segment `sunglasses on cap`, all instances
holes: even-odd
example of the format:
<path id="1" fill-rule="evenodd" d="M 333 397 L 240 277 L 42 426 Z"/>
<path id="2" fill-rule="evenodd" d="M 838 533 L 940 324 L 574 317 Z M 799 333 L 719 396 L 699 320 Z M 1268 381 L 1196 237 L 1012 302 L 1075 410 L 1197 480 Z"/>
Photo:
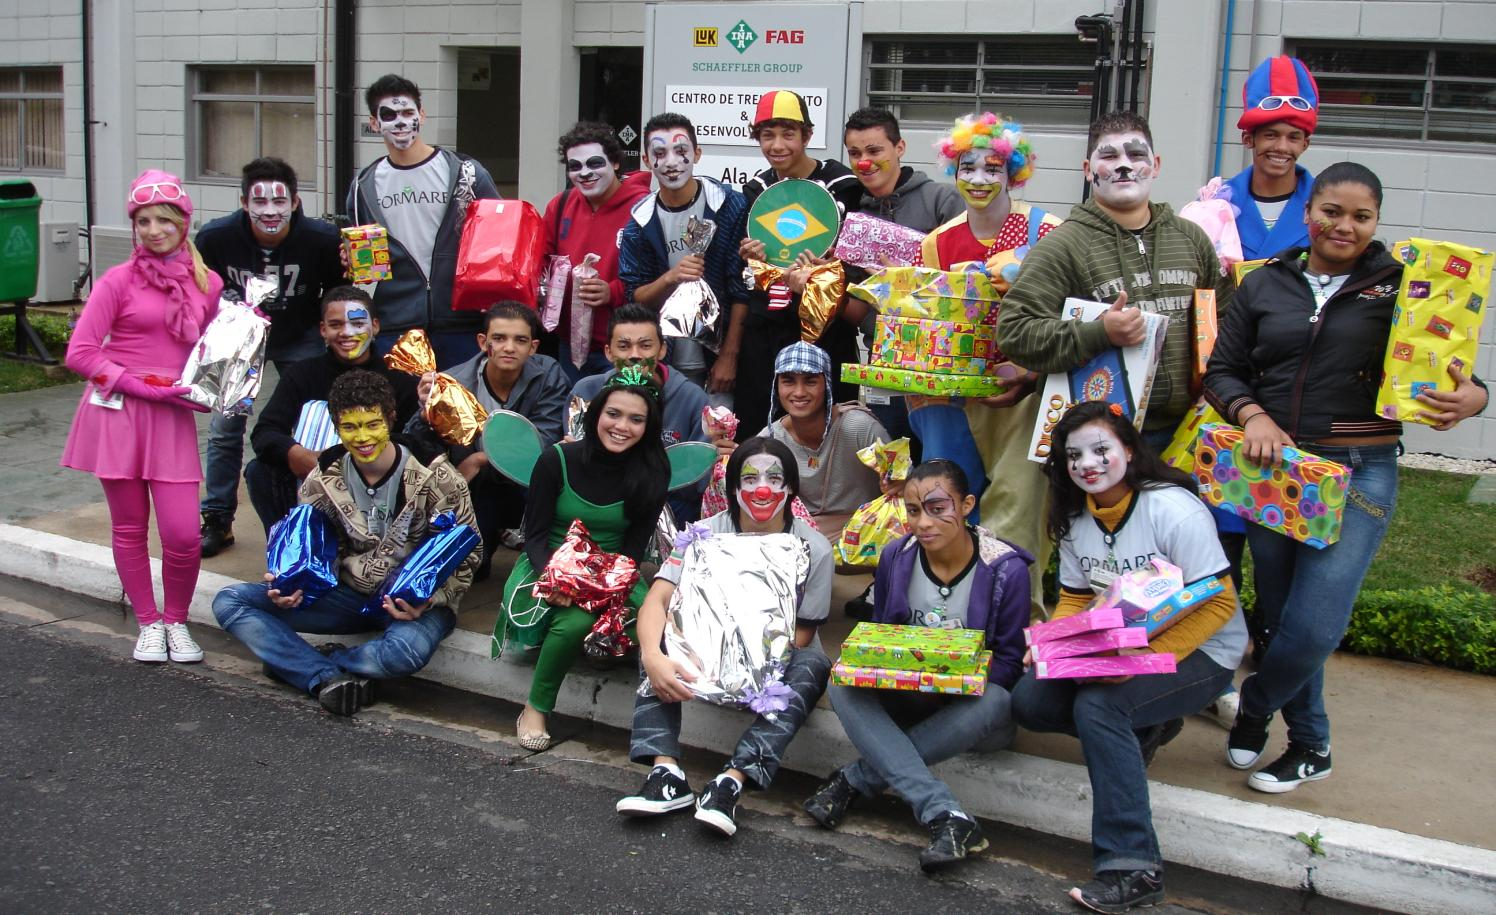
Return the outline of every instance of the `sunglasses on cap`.
<path id="1" fill-rule="evenodd" d="M 132 203 L 139 205 L 146 205 L 157 199 L 168 201 L 174 201 L 180 199 L 184 194 L 180 185 L 174 182 L 157 182 L 138 185 L 131 190 L 130 198 Z"/>
<path id="2" fill-rule="evenodd" d="M 1256 107 L 1262 110 L 1270 111 L 1275 110 L 1287 105 L 1298 110 L 1305 111 L 1313 110 L 1313 105 L 1307 100 L 1299 96 L 1267 96 L 1260 100 Z"/>
<path id="3" fill-rule="evenodd" d="M 599 156 L 593 156 L 582 162 L 575 159 L 568 159 L 566 163 L 567 170 L 573 172 L 582 170 L 584 167 L 593 171 L 598 171 L 602 170 L 608 166 L 608 161 L 605 157 Z"/>

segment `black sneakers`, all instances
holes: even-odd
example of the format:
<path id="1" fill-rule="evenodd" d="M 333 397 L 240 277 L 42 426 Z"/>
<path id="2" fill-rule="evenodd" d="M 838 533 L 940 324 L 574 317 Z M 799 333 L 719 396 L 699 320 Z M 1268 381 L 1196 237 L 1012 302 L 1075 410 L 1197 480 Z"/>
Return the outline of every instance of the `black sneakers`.
<path id="1" fill-rule="evenodd" d="M 1145 767 L 1150 766 L 1159 748 L 1175 739 L 1183 730 L 1184 722 L 1182 718 L 1177 718 L 1146 728 L 1139 732 L 1140 749 Z"/>
<path id="2" fill-rule="evenodd" d="M 1100 871 L 1093 880 L 1082 886 L 1070 889 L 1069 895 L 1073 900 L 1088 909 L 1108 915 L 1119 915 L 1135 907 L 1150 907 L 1164 901 L 1164 889 L 1161 871 Z"/>
<path id="3" fill-rule="evenodd" d="M 1313 750 L 1302 744 L 1290 742 L 1286 751 L 1277 760 L 1249 777 L 1248 786 L 1259 791 L 1270 793 L 1285 793 L 1293 790 L 1305 782 L 1324 779 L 1332 774 L 1330 752 L 1328 748 L 1322 752 Z"/>
<path id="4" fill-rule="evenodd" d="M 204 558 L 215 556 L 233 544 L 235 540 L 232 530 L 232 522 L 230 518 L 215 512 L 207 512 L 202 514 L 200 530 L 200 555 Z"/>
<path id="5" fill-rule="evenodd" d="M 320 684 L 316 696 L 322 707 L 331 713 L 342 716 L 351 716 L 361 708 L 373 703 L 374 687 L 372 681 L 347 674 L 341 674 Z"/>
<path id="6" fill-rule="evenodd" d="M 838 769 L 801 807 L 822 827 L 828 829 L 836 829 L 844 818 L 846 811 L 859 796 L 859 792 L 847 779 L 842 770 Z"/>
<path id="7" fill-rule="evenodd" d="M 738 802 L 741 795 L 741 787 L 735 778 L 723 775 L 709 782 L 698 798 L 694 818 L 698 821 L 727 837 L 733 836 L 737 829 L 735 814 Z"/>
<path id="8" fill-rule="evenodd" d="M 976 821 L 954 813 L 948 812 L 940 815 L 928 824 L 931 840 L 929 844 L 919 855 L 920 866 L 927 873 L 938 871 L 962 860 L 970 853 L 980 852 L 989 845 Z"/>
<path id="9" fill-rule="evenodd" d="M 695 802 L 696 796 L 683 776 L 675 774 L 663 765 L 657 765 L 651 770 L 638 793 L 619 800 L 615 806 L 617 813 L 630 816 L 652 816 L 687 808 Z"/>
<path id="10" fill-rule="evenodd" d="M 1228 764 L 1237 769 L 1246 770 L 1257 763 L 1268 741 L 1268 728 L 1273 716 L 1258 717 L 1248 714 L 1243 707 L 1239 709 L 1236 721 L 1229 734 L 1226 753 Z"/>

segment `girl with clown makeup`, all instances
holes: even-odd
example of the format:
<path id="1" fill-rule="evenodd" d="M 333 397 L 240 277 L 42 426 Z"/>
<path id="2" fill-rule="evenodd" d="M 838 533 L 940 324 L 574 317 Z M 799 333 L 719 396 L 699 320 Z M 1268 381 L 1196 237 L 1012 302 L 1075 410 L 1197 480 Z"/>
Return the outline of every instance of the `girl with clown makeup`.
<path id="1" fill-rule="evenodd" d="M 1039 400 L 1032 396 L 1036 375 L 1016 365 L 1009 365 L 1010 387 L 1002 394 L 976 399 L 909 396 L 910 424 L 921 442 L 924 458 L 948 458 L 962 467 L 976 497 L 982 523 L 999 536 L 1014 542 L 1038 558 L 1031 570 L 1031 594 L 1036 614 L 1043 611 L 1040 604 L 1042 568 L 1047 564 L 1048 546 L 1042 527 L 1044 491 L 1039 465 L 1027 459 L 1027 446 L 1037 419 Z M 922 263 L 948 271 L 970 262 L 983 262 L 1002 290 L 1010 286 L 1031 247 L 1062 222 L 1058 217 L 1011 197 L 1011 191 L 1022 187 L 1034 173 L 1036 157 L 1020 125 L 990 112 L 958 118 L 951 133 L 935 145 L 966 204 L 966 212 L 934 230 L 923 242 Z M 989 481 L 1002 480 L 1002 484 L 988 488 Z"/>
<path id="2" fill-rule="evenodd" d="M 1191 477 L 1163 464 L 1116 405 L 1092 400 L 1072 407 L 1053 428 L 1053 449 L 1044 467 L 1050 492 L 1049 531 L 1059 550 L 1060 597 L 1052 620 L 1077 614 L 1118 575 L 1135 569 L 1155 557 L 1179 566 L 1187 583 L 1214 576 L 1222 580 L 1223 590 L 1151 640 L 1146 648 L 1122 649 L 1122 653 L 1170 652 L 1178 659 L 1176 673 L 1087 680 L 1039 680 L 1031 667 L 1013 689 L 1012 708 L 1015 721 L 1028 730 L 1069 733 L 1079 738 L 1093 794 L 1093 880 L 1070 891 L 1071 898 L 1092 911 L 1118 913 L 1163 901 L 1162 857 L 1151 819 L 1146 768 L 1156 750 L 1180 731 L 1182 717 L 1202 709 L 1230 680 L 1246 649 L 1248 635 L 1213 521 Z"/>
<path id="3" fill-rule="evenodd" d="M 799 474 L 794 456 L 786 445 L 768 438 L 754 438 L 737 447 L 728 462 L 725 481 L 729 508 L 705 520 L 713 535 L 791 533 L 803 540 L 809 550 L 810 566 L 798 601 L 794 645 L 781 680 L 793 693 L 785 710 L 755 717 L 737 744 L 725 768 L 696 796 L 679 764 L 682 703 L 694 696 L 684 682 L 692 678 L 690 671 L 664 653 L 662 646 L 667 607 L 683 574 L 685 551 L 677 550 L 663 563 L 640 610 L 638 626 L 642 673 L 653 687 L 653 694 L 636 699 L 630 753 L 632 761 L 652 766 L 640 791 L 617 802 L 616 811 L 627 816 L 653 816 L 696 805 L 695 820 L 728 837 L 736 833 L 736 806 L 745 786 L 766 790 L 777 771 L 784 751 L 823 694 L 832 664 L 820 646 L 816 631 L 829 615 L 834 565 L 830 543 L 814 527 L 788 510 L 789 502 L 799 494 Z"/>
<path id="4" fill-rule="evenodd" d="M 141 628 L 133 657 L 144 662 L 196 662 L 204 655 L 187 630 L 186 620 L 199 573 L 198 486 L 202 478 L 194 413 L 208 410 L 184 398 L 189 389 L 175 385 L 190 352 L 216 313 L 223 280 L 208 268 L 186 234 L 194 204 L 176 176 L 152 168 L 133 181 L 126 203 L 136 243 L 129 261 L 106 272 L 93 286 L 65 355 L 67 367 L 89 381 L 78 406 L 60 462 L 62 466 L 93 473 L 101 483 L 110 511 L 112 548 L 118 575 Z M 153 504 L 161 541 L 164 604 L 158 605 L 154 593 L 146 538 Z"/>
<path id="5" fill-rule="evenodd" d="M 928 767 L 976 747 L 985 753 L 1005 747 L 1013 738 L 1009 691 L 1022 675 L 1023 630 L 1030 618 L 1029 553 L 965 521 L 977 502 L 959 465 L 944 459 L 924 462 L 913 470 L 903 485 L 910 532 L 883 549 L 875 576 L 873 621 L 881 623 L 982 631 L 993 656 L 983 696 L 947 696 L 839 686 L 830 687 L 832 704 L 861 757 L 833 773 L 803 807 L 823 828 L 836 829 L 851 804 L 891 788 L 907 802 L 930 833 L 930 843 L 919 858 L 926 871 L 942 869 L 987 846 L 979 826 L 962 808 L 951 791 Z"/>

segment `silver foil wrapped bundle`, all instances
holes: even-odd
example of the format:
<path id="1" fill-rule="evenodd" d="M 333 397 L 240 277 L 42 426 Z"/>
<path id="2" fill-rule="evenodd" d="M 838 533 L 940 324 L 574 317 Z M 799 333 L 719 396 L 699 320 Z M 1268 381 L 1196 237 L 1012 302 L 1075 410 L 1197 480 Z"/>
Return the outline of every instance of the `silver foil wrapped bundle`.
<path id="1" fill-rule="evenodd" d="M 680 531 L 668 501 L 662 508 L 661 513 L 656 522 L 655 529 L 645 556 L 645 561 L 661 565 L 668 559 L 674 548 L 674 542 Z"/>
<path id="2" fill-rule="evenodd" d="M 251 275 L 244 280 L 244 297 L 226 289 L 220 300 L 218 312 L 190 353 L 178 384 L 191 388 L 186 398 L 224 416 L 249 415 L 259 391 L 265 358 L 269 321 L 260 310 L 260 306 L 279 292 L 277 279 Z"/>
<path id="3" fill-rule="evenodd" d="M 721 307 L 714 292 L 703 277 L 678 285 L 661 307 L 660 320 L 664 336 L 693 339 L 715 352 L 720 348 L 721 320 Z M 694 216 L 689 218 L 682 240 L 691 254 L 704 256 L 709 248 L 717 228 L 714 221 L 698 219 Z"/>
<path id="4" fill-rule="evenodd" d="M 693 525 L 676 540 L 684 543 L 682 575 L 668 606 L 664 638 L 666 654 L 697 675 L 688 685 L 696 698 L 718 705 L 747 706 L 762 713 L 771 713 L 774 705 L 764 705 L 764 697 L 783 691 L 782 674 L 793 647 L 799 596 L 810 567 L 808 546 L 794 534 L 713 534 L 702 525 Z M 650 688 L 646 678 L 640 692 Z"/>
<path id="5" fill-rule="evenodd" d="M 566 435 L 569 440 L 580 441 L 585 437 L 585 415 L 590 402 L 578 396 L 573 395 L 569 397 L 566 415 Z"/>

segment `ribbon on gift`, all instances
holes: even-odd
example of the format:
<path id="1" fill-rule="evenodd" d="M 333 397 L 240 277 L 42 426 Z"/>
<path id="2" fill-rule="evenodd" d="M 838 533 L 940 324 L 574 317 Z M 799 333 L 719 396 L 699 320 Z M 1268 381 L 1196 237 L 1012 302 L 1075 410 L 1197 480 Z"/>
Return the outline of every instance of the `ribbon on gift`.
<path id="1" fill-rule="evenodd" d="M 690 523 L 687 527 L 676 534 L 673 544 L 675 550 L 682 551 L 696 541 L 708 539 L 713 535 L 709 524 L 699 521 Z"/>
<path id="2" fill-rule="evenodd" d="M 487 413 L 471 393 L 447 373 L 436 373 L 424 411 L 425 418 L 439 437 L 450 444 L 467 445 L 480 433 L 488 418 Z M 437 371 L 436 361 L 429 341 L 423 329 L 412 329 L 403 334 L 384 358 L 387 368 L 419 376 Z"/>
<path id="3" fill-rule="evenodd" d="M 769 716 L 788 709 L 790 700 L 794 695 L 794 691 L 780 679 L 770 680 L 761 690 L 751 686 L 744 691 L 745 703 L 750 710 L 760 715 Z"/>

